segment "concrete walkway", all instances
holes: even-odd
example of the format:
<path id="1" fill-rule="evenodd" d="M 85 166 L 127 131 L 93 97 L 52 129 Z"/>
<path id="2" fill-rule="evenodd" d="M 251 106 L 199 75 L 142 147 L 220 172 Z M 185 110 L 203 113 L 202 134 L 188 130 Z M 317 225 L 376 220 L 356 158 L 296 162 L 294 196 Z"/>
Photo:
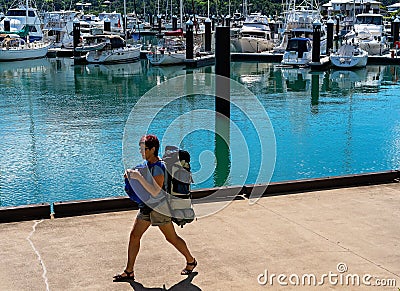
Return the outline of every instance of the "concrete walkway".
<path id="1" fill-rule="evenodd" d="M 183 257 L 165 241 L 158 229 L 152 226 L 143 238 L 142 246 L 135 269 L 137 283 L 112 283 L 112 276 L 125 268 L 128 237 L 136 211 L 119 212 L 48 220 L 0 224 L 0 290 L 103 290 L 294 290 L 397 290 L 400 286 L 400 183 L 353 188 L 319 191 L 307 193 L 262 198 L 254 206 L 249 206 L 247 200 L 235 201 L 218 213 L 198 220 L 178 231 L 188 244 L 199 263 L 196 273 L 186 279 L 179 274 L 185 263 Z M 313 284 L 313 274 L 317 283 L 324 282 L 320 287 L 308 287 L 309 280 Z M 383 283 L 392 287 L 365 286 L 363 280 L 371 285 Z M 290 286 L 282 286 L 276 278 L 281 274 L 280 281 Z M 361 286 L 353 286 L 359 277 Z M 300 283 L 295 287 L 297 277 Z M 351 285 L 346 285 L 346 277 Z M 269 281 L 265 282 L 267 272 Z M 275 275 L 271 283 L 271 275 Z M 398 287 L 393 286 L 395 280 Z"/>

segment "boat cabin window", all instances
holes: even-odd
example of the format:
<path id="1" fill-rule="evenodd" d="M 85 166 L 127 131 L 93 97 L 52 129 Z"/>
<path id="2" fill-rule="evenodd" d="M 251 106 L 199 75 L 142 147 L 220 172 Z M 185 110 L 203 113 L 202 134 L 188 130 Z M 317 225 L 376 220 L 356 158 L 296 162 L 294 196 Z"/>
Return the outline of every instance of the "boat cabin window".
<path id="1" fill-rule="evenodd" d="M 110 41 L 112 48 L 118 48 L 125 47 L 125 41 L 121 38 L 111 38 Z"/>
<path id="2" fill-rule="evenodd" d="M 26 10 L 10 10 L 5 14 L 8 16 L 26 16 Z M 35 17 L 35 15 L 34 11 L 30 10 L 28 12 L 28 16 L 31 17 Z"/>
<path id="3" fill-rule="evenodd" d="M 379 25 L 383 25 L 383 21 L 381 16 L 363 16 L 361 15 L 356 17 L 356 23 L 354 24 L 368 24 Z"/>

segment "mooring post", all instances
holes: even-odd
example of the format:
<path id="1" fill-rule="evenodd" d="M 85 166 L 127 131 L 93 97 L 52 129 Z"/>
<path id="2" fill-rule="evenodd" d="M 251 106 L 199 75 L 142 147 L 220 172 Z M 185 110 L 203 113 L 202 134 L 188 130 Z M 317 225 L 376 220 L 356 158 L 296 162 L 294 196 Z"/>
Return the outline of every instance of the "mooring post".
<path id="1" fill-rule="evenodd" d="M 186 23 L 186 59 L 193 59 L 193 22 L 190 18 Z"/>
<path id="2" fill-rule="evenodd" d="M 336 51 L 337 51 L 339 47 L 338 48 L 339 44 L 339 37 L 340 31 L 339 33 L 340 29 L 340 16 L 337 15 L 336 18 L 336 34 L 335 38 L 336 42 Z"/>
<path id="3" fill-rule="evenodd" d="M 224 26 L 216 26 L 215 41 L 215 62 L 216 84 L 216 99 L 215 104 L 216 112 L 223 114 L 229 118 L 230 116 L 230 85 L 229 81 L 230 75 L 230 64 L 231 60 L 230 51 L 230 27 Z M 225 77 L 225 78 L 218 77 L 220 76 Z"/>
<path id="4" fill-rule="evenodd" d="M 8 31 L 7 32 L 11 31 L 11 23 L 10 19 L 6 17 L 4 20 L 3 24 L 4 26 L 4 31 Z"/>
<path id="5" fill-rule="evenodd" d="M 318 21 L 320 20 L 317 20 L 313 22 L 313 35 L 312 54 L 312 62 L 320 62 L 320 50 L 321 28 L 322 24 Z"/>
<path id="6" fill-rule="evenodd" d="M 161 35 L 161 31 L 162 21 L 161 15 L 159 15 L 157 16 L 158 26 L 158 31 L 159 35 Z"/>
<path id="7" fill-rule="evenodd" d="M 329 20 L 327 22 L 327 40 L 326 51 L 326 55 L 328 55 L 329 56 L 331 51 L 333 48 L 333 38 L 334 22 L 330 17 Z"/>
<path id="8" fill-rule="evenodd" d="M 211 21 L 208 17 L 205 21 L 205 48 L 204 48 L 206 52 L 211 52 L 211 38 L 212 34 L 211 29 Z"/>
<path id="9" fill-rule="evenodd" d="M 177 30 L 177 16 L 175 15 L 173 16 L 172 17 L 172 29 L 173 31 Z"/>
<path id="10" fill-rule="evenodd" d="M 225 16 L 225 26 L 230 27 L 231 17 L 229 14 Z"/>
<path id="11" fill-rule="evenodd" d="M 80 53 L 76 51 L 76 48 L 80 42 L 80 22 L 76 17 L 73 22 L 73 49 L 74 63 L 77 62 L 79 57 L 80 57 Z"/>
<path id="12" fill-rule="evenodd" d="M 104 32 L 111 32 L 111 22 L 109 18 L 107 16 L 104 20 L 103 29 Z"/>
<path id="13" fill-rule="evenodd" d="M 399 35 L 400 21 L 399 17 L 395 17 L 397 18 L 393 21 L 393 44 L 395 45 L 399 40 Z"/>
<path id="14" fill-rule="evenodd" d="M 215 89 L 216 93 L 215 100 L 215 114 L 216 118 L 215 125 L 215 149 L 216 165 L 214 179 L 215 186 L 225 186 L 228 181 L 231 163 L 230 158 L 230 77 L 230 27 L 226 26 L 217 26 L 215 33 Z"/>

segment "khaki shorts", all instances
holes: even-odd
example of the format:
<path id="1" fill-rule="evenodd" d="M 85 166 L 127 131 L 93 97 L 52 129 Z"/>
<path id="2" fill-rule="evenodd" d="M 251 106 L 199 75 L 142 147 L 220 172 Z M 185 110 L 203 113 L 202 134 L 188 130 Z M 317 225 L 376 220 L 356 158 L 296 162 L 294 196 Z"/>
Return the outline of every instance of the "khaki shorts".
<path id="1" fill-rule="evenodd" d="M 143 214 L 143 213 L 139 211 L 136 218 L 142 220 L 151 222 L 151 225 L 154 226 L 160 226 L 165 225 L 171 222 L 171 217 L 164 215 L 154 210 L 149 213 L 151 214 Z"/>

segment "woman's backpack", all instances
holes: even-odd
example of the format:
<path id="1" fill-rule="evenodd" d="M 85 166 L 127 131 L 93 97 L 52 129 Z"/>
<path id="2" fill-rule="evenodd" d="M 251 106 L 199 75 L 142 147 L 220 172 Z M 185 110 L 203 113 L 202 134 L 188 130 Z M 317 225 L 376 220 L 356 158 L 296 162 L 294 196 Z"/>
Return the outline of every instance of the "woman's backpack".
<path id="1" fill-rule="evenodd" d="M 166 173 L 164 183 L 165 191 L 170 194 L 168 200 L 170 208 L 172 221 L 182 227 L 186 224 L 192 222 L 195 218 L 195 214 L 192 206 L 190 189 L 190 185 L 192 182 L 192 178 L 190 164 L 190 153 L 175 146 L 166 146 L 164 154 L 162 158 L 166 167 Z"/>

